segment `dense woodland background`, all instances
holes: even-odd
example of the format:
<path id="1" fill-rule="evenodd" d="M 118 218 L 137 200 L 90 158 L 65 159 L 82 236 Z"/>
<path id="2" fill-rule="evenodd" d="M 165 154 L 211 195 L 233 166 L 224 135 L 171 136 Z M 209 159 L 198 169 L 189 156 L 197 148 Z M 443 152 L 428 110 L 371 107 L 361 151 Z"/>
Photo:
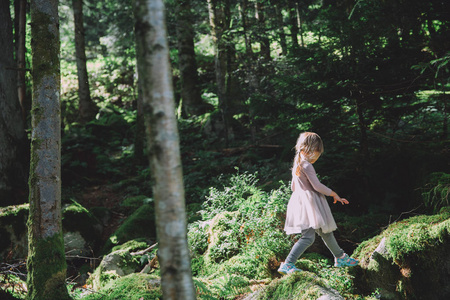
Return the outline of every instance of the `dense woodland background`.
<path id="1" fill-rule="evenodd" d="M 237 176 L 255 176 L 258 188 L 267 193 L 289 183 L 296 139 L 302 131 L 314 131 L 323 138 L 325 151 L 315 166 L 321 181 L 350 201 L 350 206 L 331 206 L 334 212 L 356 217 L 379 214 L 387 217 L 382 226 L 411 215 L 432 213 L 448 205 L 449 167 L 449 137 L 448 128 L 450 73 L 450 7 L 446 0 L 419 1 L 345 0 L 307 0 L 303 1 L 243 0 L 174 1 L 166 0 L 166 19 L 181 149 L 186 201 L 189 223 L 201 219 L 199 213 L 211 199 L 211 192 L 233 183 Z M 103 242 L 125 220 L 130 212 L 119 205 L 123 199 L 144 195 L 149 202 L 152 197 L 141 104 L 137 73 L 133 5 L 133 0 L 81 1 L 60 0 L 59 5 L 61 52 L 62 202 L 68 204 L 75 201 L 89 209 L 103 207 L 112 212 L 110 222 L 102 237 Z M 27 203 L 26 172 L 29 155 L 25 149 L 14 166 L 19 166 L 2 182 L 0 206 Z M 26 70 L 23 103 L 24 129 L 30 134 L 31 74 Z M 18 17 L 20 1 L 10 1 L 15 46 L 19 45 Z M 26 25 L 25 64 L 19 71 L 31 69 L 30 30 L 29 18 Z M 342 241 L 351 253 L 358 243 Z M 76 33 L 84 38 L 85 46 L 76 43 Z M 74 24 L 74 10 L 82 18 L 79 24 Z M 102 251 L 96 250 L 93 256 L 98 257 Z M 88 67 L 83 71 L 83 59 Z"/>

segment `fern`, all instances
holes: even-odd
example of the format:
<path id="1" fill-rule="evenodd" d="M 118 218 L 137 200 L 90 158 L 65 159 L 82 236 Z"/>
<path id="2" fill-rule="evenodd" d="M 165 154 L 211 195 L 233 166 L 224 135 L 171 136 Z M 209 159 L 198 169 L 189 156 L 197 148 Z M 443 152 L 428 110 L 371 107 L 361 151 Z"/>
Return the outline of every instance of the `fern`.
<path id="1" fill-rule="evenodd" d="M 422 194 L 426 206 L 433 208 L 434 213 L 438 211 L 443 207 L 450 205 L 449 197 L 450 191 L 450 174 L 439 172 L 430 174 L 430 183 L 426 184 L 424 190 L 425 190 Z"/>

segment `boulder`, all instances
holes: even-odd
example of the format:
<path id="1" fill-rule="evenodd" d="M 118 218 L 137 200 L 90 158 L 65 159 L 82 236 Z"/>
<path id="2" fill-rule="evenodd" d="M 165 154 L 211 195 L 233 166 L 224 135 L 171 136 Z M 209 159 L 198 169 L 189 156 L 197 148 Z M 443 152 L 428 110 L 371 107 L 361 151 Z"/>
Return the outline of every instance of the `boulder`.
<path id="1" fill-rule="evenodd" d="M 27 224 L 29 205 L 27 204 L 20 205 L 16 205 L 0 208 L 0 260 L 22 259 L 26 257 L 28 252 L 27 231 Z"/>
<path id="2" fill-rule="evenodd" d="M 140 265 L 136 258 L 133 257 L 128 250 L 117 250 L 110 253 L 103 258 L 100 264 L 92 275 L 89 279 L 89 282 L 91 282 L 94 290 L 99 290 L 105 286 L 111 281 L 116 279 L 136 272 Z"/>
<path id="3" fill-rule="evenodd" d="M 355 269 L 355 284 L 364 294 L 377 291 L 383 299 L 450 299 L 450 258 L 448 254 L 450 250 L 450 208 L 444 208 L 439 214 L 431 216 L 423 215 L 414 217 L 392 224 L 381 234 L 361 244 L 354 254 L 360 261 L 361 268 Z"/>

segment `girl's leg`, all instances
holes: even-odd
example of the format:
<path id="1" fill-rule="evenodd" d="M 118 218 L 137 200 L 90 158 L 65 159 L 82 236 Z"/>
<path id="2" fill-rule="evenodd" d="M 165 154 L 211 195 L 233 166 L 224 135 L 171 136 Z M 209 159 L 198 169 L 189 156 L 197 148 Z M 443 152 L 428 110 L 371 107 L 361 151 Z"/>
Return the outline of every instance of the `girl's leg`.
<path id="1" fill-rule="evenodd" d="M 294 264 L 307 248 L 312 245 L 315 239 L 315 230 L 312 228 L 308 228 L 310 229 L 303 230 L 301 234 L 301 238 L 296 242 L 290 252 L 285 261 L 285 263 L 290 263 Z"/>
<path id="2" fill-rule="evenodd" d="M 323 240 L 325 244 L 335 257 L 338 258 L 342 257 L 344 255 L 344 251 L 340 248 L 334 236 L 333 232 L 327 233 L 323 233 L 321 229 L 318 229 L 317 232 L 321 237 Z"/>

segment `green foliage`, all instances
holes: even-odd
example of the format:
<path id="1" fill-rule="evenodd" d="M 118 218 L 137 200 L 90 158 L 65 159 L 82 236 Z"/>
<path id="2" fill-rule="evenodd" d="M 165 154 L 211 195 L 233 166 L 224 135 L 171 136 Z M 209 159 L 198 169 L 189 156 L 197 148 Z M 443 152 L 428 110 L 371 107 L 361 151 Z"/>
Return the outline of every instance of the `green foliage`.
<path id="1" fill-rule="evenodd" d="M 282 230 L 284 221 L 282 218 L 288 197 L 288 188 L 283 185 L 278 189 L 271 192 L 266 192 L 256 185 L 258 181 L 255 174 L 242 173 L 231 176 L 228 182 L 222 182 L 223 188 L 211 188 L 209 196 L 203 205 L 202 215 L 204 221 L 198 221 L 189 225 L 188 232 L 188 238 L 195 265 L 194 273 L 200 275 L 213 274 L 214 278 L 222 274 L 233 274 L 250 278 L 266 278 L 271 276 L 269 265 L 279 257 L 286 254 L 290 247 L 290 242 Z"/>
<path id="2" fill-rule="evenodd" d="M 119 299 L 142 300 L 151 300 L 162 299 L 162 292 L 160 288 L 160 279 L 152 275 L 138 273 L 134 273 L 129 275 L 121 277 L 111 281 L 98 291 L 93 293 L 81 299 L 88 300 L 98 300 L 107 298 L 108 299 Z"/>
<path id="3" fill-rule="evenodd" d="M 430 174 L 427 186 L 426 185 L 422 194 L 424 201 L 427 206 L 432 208 L 434 212 L 438 211 L 442 208 L 450 205 L 450 201 L 449 197 L 450 193 L 450 174 L 439 172 Z"/>
<path id="4" fill-rule="evenodd" d="M 109 178 L 119 177 L 121 173 L 119 167 L 132 157 L 132 146 L 134 139 L 132 134 L 135 122 L 135 116 L 133 112 L 110 105 L 101 108 L 99 115 L 96 119 L 84 125 L 74 123 L 66 126 L 65 132 L 62 138 L 62 168 L 63 182 L 68 183 L 75 181 L 80 181 L 95 174 L 99 177 L 103 176 Z"/>
<path id="5" fill-rule="evenodd" d="M 193 280 L 197 289 L 197 299 L 207 300 L 218 299 L 235 299 L 239 295 L 247 293 L 251 291 L 249 287 L 249 282 L 248 278 L 236 275 L 230 275 L 226 274 L 222 277 L 211 280 L 198 278 Z"/>

